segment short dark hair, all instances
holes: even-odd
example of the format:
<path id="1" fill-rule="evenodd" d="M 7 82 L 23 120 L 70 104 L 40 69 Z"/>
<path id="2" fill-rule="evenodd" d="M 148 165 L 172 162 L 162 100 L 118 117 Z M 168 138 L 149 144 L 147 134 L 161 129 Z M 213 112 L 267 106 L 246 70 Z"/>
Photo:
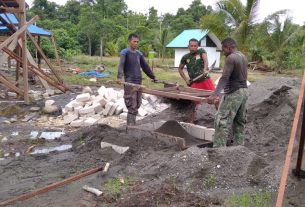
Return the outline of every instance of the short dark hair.
<path id="1" fill-rule="evenodd" d="M 199 41 L 197 39 L 193 38 L 189 40 L 189 44 L 192 42 L 196 42 L 199 46 Z"/>
<path id="2" fill-rule="evenodd" d="M 136 34 L 133 33 L 128 36 L 128 41 L 129 41 L 133 38 L 138 38 L 139 40 L 139 36 Z"/>
<path id="3" fill-rule="evenodd" d="M 232 38 L 225 38 L 221 43 L 223 47 L 229 47 L 236 48 L 237 46 L 236 41 Z"/>

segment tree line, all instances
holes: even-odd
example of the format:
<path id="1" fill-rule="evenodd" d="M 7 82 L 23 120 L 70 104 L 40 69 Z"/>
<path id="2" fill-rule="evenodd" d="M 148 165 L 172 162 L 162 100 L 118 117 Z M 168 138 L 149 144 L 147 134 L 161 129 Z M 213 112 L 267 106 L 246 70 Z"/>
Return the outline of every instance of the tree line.
<path id="1" fill-rule="evenodd" d="M 268 16 L 261 22 L 256 21 L 259 7 L 259 0 L 248 0 L 245 5 L 239 0 L 219 0 L 215 9 L 205 5 L 199 0 L 193 0 L 187 9 L 181 8 L 174 14 L 167 13 L 159 15 L 157 9 L 150 7 L 148 14 L 139 13 L 128 10 L 127 4 L 122 0 L 68 0 L 65 5 L 61 6 L 46 0 L 34 0 L 32 5 L 27 14 L 28 18 L 38 14 L 40 18 L 37 25 L 51 31 L 56 39 L 61 57 L 69 58 L 79 54 L 95 55 L 118 56 L 120 50 L 126 47 L 128 33 L 137 33 L 140 37 L 139 48 L 146 56 L 150 50 L 155 49 L 160 58 L 173 57 L 173 51 L 164 48 L 171 40 L 185 29 L 199 28 L 211 30 L 221 40 L 229 36 L 237 40 L 239 47 L 248 57 L 250 61 L 262 61 L 279 71 L 283 69 L 299 69 L 305 66 L 304 54 L 305 48 L 305 24 L 299 25 L 293 23 L 286 10 L 278 11 Z M 49 57 L 55 57 L 50 42 L 47 38 L 43 38 L 42 47 Z"/>

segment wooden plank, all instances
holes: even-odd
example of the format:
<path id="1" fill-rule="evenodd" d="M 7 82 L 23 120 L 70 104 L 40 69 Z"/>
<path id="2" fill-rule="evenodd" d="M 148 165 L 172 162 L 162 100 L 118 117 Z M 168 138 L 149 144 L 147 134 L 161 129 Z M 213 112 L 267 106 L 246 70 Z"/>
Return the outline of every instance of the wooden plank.
<path id="1" fill-rule="evenodd" d="M 198 89 L 187 87 L 180 87 L 178 88 L 180 91 L 189 92 L 196 92 L 194 93 L 201 92 L 205 92 L 211 94 L 212 94 L 213 91 L 210 90 Z"/>
<path id="2" fill-rule="evenodd" d="M 63 186 L 74 181 L 78 180 L 83 177 L 90 175 L 102 170 L 104 168 L 102 167 L 98 167 L 93 169 L 92 169 L 79 174 L 68 178 L 58 182 L 52 184 L 42 188 L 40 188 L 31 192 L 27 193 L 24 194 L 12 199 L 7 200 L 0 202 L 0 206 L 4 206 L 8 205 L 13 204 L 19 201 L 23 201 L 38 195 L 49 191 L 56 188 Z"/>
<path id="3" fill-rule="evenodd" d="M 5 53 L 3 53 L 0 58 L 0 65 L 1 67 L 3 63 L 8 60 L 9 55 Z M 15 39 L 9 44 L 8 49 L 10 50 L 14 50 L 16 48 L 17 44 L 17 39 Z"/>
<path id="4" fill-rule="evenodd" d="M 41 48 L 38 44 L 35 39 L 30 33 L 30 32 L 27 31 L 27 33 L 31 40 L 34 44 L 36 48 L 42 57 L 45 61 L 46 63 L 52 71 L 58 80 L 59 82 L 63 82 L 61 78 L 58 74 L 56 70 L 51 63 L 44 53 Z"/>
<path id="5" fill-rule="evenodd" d="M 285 161 L 281 177 L 278 193 L 276 205 L 276 207 L 282 207 L 284 194 L 287 181 L 288 173 L 292 155 L 294 142 L 296 135 L 299 122 L 300 115 L 301 113 L 302 103 L 304 99 L 305 83 L 305 73 L 304 71 L 303 79 L 301 84 L 300 89 L 298 100 L 295 114 L 292 128 L 289 140 Z"/>
<path id="6" fill-rule="evenodd" d="M 22 45 L 22 59 L 23 77 L 24 96 L 24 100 L 26 104 L 29 104 L 30 100 L 29 101 L 28 89 L 29 91 L 28 74 L 28 64 L 26 51 L 27 45 L 27 41 L 26 30 L 25 30 L 21 33 Z M 22 9 L 22 12 L 20 12 L 20 18 L 19 27 L 21 28 L 26 25 L 26 13 L 25 0 L 20 0 L 19 9 Z"/>
<path id="7" fill-rule="evenodd" d="M 60 69 L 61 72 L 63 70 L 61 66 L 60 58 L 59 57 L 58 50 L 55 39 L 54 34 L 53 36 L 52 34 L 51 39 L 54 49 L 57 62 Z"/>
<path id="8" fill-rule="evenodd" d="M 56 80 L 54 80 L 46 74 L 41 70 L 38 68 L 37 68 L 31 64 L 29 64 L 29 69 L 37 75 L 41 77 L 45 80 L 51 85 L 55 87 L 64 92 L 70 89 L 63 84 L 64 83 L 60 83 Z M 3 51 L 7 53 L 18 62 L 22 62 L 22 59 L 15 54 L 15 53 L 11 51 L 6 48 L 3 48 Z"/>
<path id="9" fill-rule="evenodd" d="M 21 96 L 24 96 L 24 91 L 21 89 L 20 89 L 17 87 L 3 76 L 4 75 L 0 74 L 0 82 L 1 82 L 6 86 Z"/>
<path id="10" fill-rule="evenodd" d="M 190 96 L 192 95 L 179 94 L 168 92 L 161 91 L 157 90 L 148 89 L 144 88 L 141 88 L 141 90 L 144 94 L 145 93 L 153 95 L 160 96 L 168 98 L 179 99 L 189 100 L 199 102 L 203 102 L 201 103 L 207 102 L 207 99 L 202 97 Z"/>
<path id="11" fill-rule="evenodd" d="M 38 68 L 39 68 L 36 63 L 29 50 L 26 47 L 27 58 L 30 64 Z M 45 89 L 48 89 L 46 90 L 50 89 L 50 87 L 46 81 L 42 78 L 39 75 L 38 77 Z M 18 43 L 21 48 L 22 48 L 22 43 L 19 39 Z"/>

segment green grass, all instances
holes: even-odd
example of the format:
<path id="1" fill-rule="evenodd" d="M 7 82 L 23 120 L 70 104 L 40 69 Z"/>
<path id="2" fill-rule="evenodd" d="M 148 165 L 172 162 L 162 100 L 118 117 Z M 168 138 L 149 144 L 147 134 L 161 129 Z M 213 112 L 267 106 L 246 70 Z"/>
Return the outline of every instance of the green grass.
<path id="1" fill-rule="evenodd" d="M 112 200 L 116 200 L 121 196 L 122 190 L 124 186 L 128 186 L 129 184 L 129 180 L 128 178 L 124 178 L 124 182 L 121 182 L 121 180 L 117 178 L 112 178 L 107 180 L 103 187 L 104 190 L 103 191 L 106 198 Z"/>
<path id="2" fill-rule="evenodd" d="M 216 185 L 217 180 L 216 179 L 215 174 L 211 173 L 207 175 L 204 179 L 204 184 L 205 188 L 210 189 L 215 187 Z"/>
<path id="3" fill-rule="evenodd" d="M 98 86 L 106 84 L 109 84 L 110 81 L 116 80 L 117 71 L 119 62 L 119 57 L 103 57 L 101 60 L 100 57 L 95 56 L 91 57 L 91 56 L 80 55 L 72 58 L 65 64 L 64 68 L 74 68 L 78 67 L 83 71 L 95 70 L 96 65 L 103 64 L 106 66 L 105 72 L 111 72 L 111 76 L 101 78 L 97 78 L 97 82 L 93 82 L 89 81 L 90 77 L 85 77 L 67 72 L 62 73 L 63 81 L 68 85 L 79 85 Z M 171 83 L 177 83 L 180 85 L 185 85 L 185 83 L 180 76 L 177 69 L 173 67 L 174 63 L 174 59 L 166 59 L 162 60 L 157 58 L 154 62 L 154 72 L 157 78 L 157 79 Z M 266 73 L 258 71 L 250 71 L 249 69 L 248 79 L 251 83 L 262 79 L 267 76 L 271 76 L 278 75 L 273 72 Z M 163 84 L 152 83 L 148 77 L 143 73 L 143 80 L 142 84 L 149 88 L 163 88 Z M 286 70 L 284 74 L 279 74 L 282 76 L 300 76 L 303 74 L 303 70 Z M 212 80 L 214 81 L 221 76 L 221 73 L 210 73 Z"/>
<path id="4" fill-rule="evenodd" d="M 230 197 L 225 200 L 225 202 L 224 206 L 231 207 L 269 207 L 271 202 L 271 194 L 267 192 L 261 192 L 263 193 L 259 193 L 253 194 L 247 193 L 239 195 L 235 195 Z"/>

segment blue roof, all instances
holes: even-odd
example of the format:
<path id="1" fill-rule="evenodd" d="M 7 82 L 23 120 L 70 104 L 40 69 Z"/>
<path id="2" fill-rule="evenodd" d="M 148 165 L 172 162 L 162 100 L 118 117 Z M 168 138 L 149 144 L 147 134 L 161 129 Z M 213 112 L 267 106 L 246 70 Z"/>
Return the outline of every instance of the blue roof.
<path id="1" fill-rule="evenodd" d="M 34 35 L 45 36 L 52 36 L 52 33 L 49 31 L 35 25 L 29 25 L 27 29 L 30 33 Z M 0 16 L 6 21 L 10 23 L 10 22 L 11 21 L 13 24 L 17 26 L 19 22 L 14 14 L 10 13 L 7 13 L 8 19 L 9 17 L 10 21 L 8 20 L 5 14 L 1 13 Z M 8 29 L 5 25 L 4 27 L 1 21 L 0 22 L 0 31 L 8 31 Z"/>
<path id="2" fill-rule="evenodd" d="M 166 47 L 169 48 L 184 48 L 188 47 L 189 40 L 193 38 L 198 39 L 196 40 L 201 41 L 209 32 L 208 30 L 196 29 L 188 29 L 190 30 L 185 30 L 181 33 L 169 43 Z"/>

